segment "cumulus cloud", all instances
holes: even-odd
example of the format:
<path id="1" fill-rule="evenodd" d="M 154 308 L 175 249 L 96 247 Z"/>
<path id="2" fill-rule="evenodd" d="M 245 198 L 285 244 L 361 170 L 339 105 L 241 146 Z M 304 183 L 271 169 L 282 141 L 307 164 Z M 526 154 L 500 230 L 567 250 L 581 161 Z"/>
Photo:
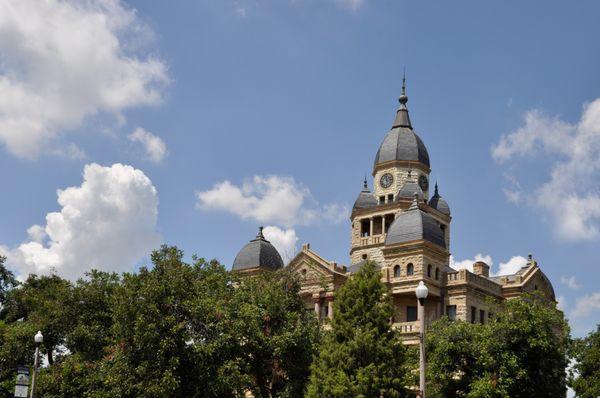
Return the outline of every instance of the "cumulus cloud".
<path id="1" fill-rule="evenodd" d="M 600 192 L 597 186 L 591 182 L 600 179 L 600 98 L 584 106 L 580 120 L 573 124 L 563 121 L 555 116 L 549 116 L 537 110 L 526 113 L 524 125 L 513 132 L 502 136 L 498 143 L 492 149 L 492 156 L 499 163 L 518 170 L 523 175 L 532 170 L 531 165 L 519 168 L 518 159 L 539 160 L 551 163 L 550 172 L 545 181 L 537 181 L 526 195 L 510 195 L 515 192 L 514 187 L 520 187 L 518 180 L 508 191 L 507 198 L 513 202 L 522 202 L 543 212 L 552 223 L 559 238 L 566 241 L 595 240 L 600 237 Z M 537 175 L 531 175 L 534 180 Z"/>
<path id="2" fill-rule="evenodd" d="M 318 221 L 340 222 L 348 217 L 349 209 L 347 205 L 334 203 L 321 206 L 313 197 L 310 190 L 290 177 L 274 175 L 264 176 L 257 175 L 245 181 L 239 186 L 227 181 L 217 183 L 209 190 L 196 192 L 198 207 L 205 210 L 216 210 L 229 212 L 245 220 L 251 219 L 263 223 L 272 223 L 288 227 L 313 224 Z"/>
<path id="3" fill-rule="evenodd" d="M 476 254 L 474 259 L 456 260 L 451 254 L 449 262 L 450 267 L 458 270 L 462 269 L 466 269 L 473 272 L 473 263 L 480 261 L 484 262 L 491 267 L 493 263 L 492 257 L 488 255 L 484 255 L 480 254 Z"/>
<path id="4" fill-rule="evenodd" d="M 525 257 L 519 256 L 512 256 L 508 262 L 499 264 L 499 269 L 496 275 L 506 275 L 513 274 L 520 270 L 522 267 L 526 266 L 528 261 Z"/>
<path id="5" fill-rule="evenodd" d="M 593 312 L 600 310 L 600 292 L 596 292 L 576 299 L 575 307 L 571 313 L 571 316 L 575 318 L 583 318 L 588 316 Z"/>
<path id="6" fill-rule="evenodd" d="M 559 295 L 561 296 L 556 297 L 557 305 L 557 309 L 564 312 L 566 309 L 566 300 L 564 296 L 563 295 Z"/>
<path id="7" fill-rule="evenodd" d="M 7 0 L 0 3 L 0 92 L 0 142 L 12 153 L 20 157 L 35 158 L 43 150 L 47 153 L 62 153 L 79 157 L 84 153 L 76 147 L 61 149 L 60 142 L 65 133 L 81 127 L 86 118 L 101 114 L 110 114 L 123 121 L 123 110 L 131 107 L 153 105 L 161 101 L 161 91 L 169 80 L 165 64 L 160 59 L 143 52 L 152 33 L 138 18 L 135 11 L 126 7 L 118 0 L 57 1 Z M 60 148 L 52 150 L 47 146 Z"/>
<path id="8" fill-rule="evenodd" d="M 45 274 L 55 272 L 64 277 L 75 279 L 91 268 L 115 271 L 129 270 L 139 260 L 145 256 L 160 243 L 160 237 L 156 231 L 158 198 L 156 190 L 151 181 L 142 171 L 127 165 L 115 164 L 110 167 L 104 167 L 97 164 L 85 165 L 82 184 L 57 191 L 58 202 L 62 210 L 46 214 L 46 225 L 34 225 L 28 229 L 29 240 L 12 249 L 3 247 L 2 251 L 8 258 L 8 263 L 22 279 L 30 273 Z"/>
<path id="9" fill-rule="evenodd" d="M 580 286 L 577 281 L 575 276 L 571 276 L 569 277 L 565 276 L 561 276 L 560 281 L 561 283 L 566 285 L 567 286 L 571 289 L 575 290 L 580 288 Z"/>
<path id="10" fill-rule="evenodd" d="M 147 131 L 142 128 L 138 127 L 131 133 L 128 137 L 130 141 L 135 142 L 141 144 L 145 152 L 149 159 L 156 163 L 160 163 L 168 154 L 167 148 L 165 142 L 159 137 Z"/>
<path id="11" fill-rule="evenodd" d="M 294 229 L 290 228 L 285 230 L 275 226 L 268 226 L 263 229 L 263 233 L 266 239 L 272 243 L 278 251 L 286 264 L 293 258 L 296 253 L 298 238 Z"/>
<path id="12" fill-rule="evenodd" d="M 484 255 L 479 252 L 473 259 L 457 260 L 451 255 L 449 262 L 449 266 L 457 270 L 462 269 L 466 269 L 473 272 L 473 264 L 476 262 L 481 261 L 490 266 L 490 271 L 491 275 L 504 275 L 516 273 L 519 269 L 527 264 L 527 259 L 521 256 L 513 256 L 506 262 L 500 262 L 498 272 L 493 269 L 494 261 L 490 255 Z"/>

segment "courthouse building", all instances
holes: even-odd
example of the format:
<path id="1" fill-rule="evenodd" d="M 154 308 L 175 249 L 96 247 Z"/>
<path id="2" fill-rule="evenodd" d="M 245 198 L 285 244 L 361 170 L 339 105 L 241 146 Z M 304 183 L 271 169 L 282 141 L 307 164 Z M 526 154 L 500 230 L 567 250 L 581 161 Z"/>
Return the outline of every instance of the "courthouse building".
<path id="1" fill-rule="evenodd" d="M 513 275 L 490 276 L 488 263 L 480 262 L 473 263 L 473 272 L 465 269 L 457 270 L 449 267 L 451 222 L 452 218 L 450 206 L 440 193 L 436 183 L 433 188 L 430 183 L 430 160 L 426 146 L 414 130 L 407 107 L 408 98 L 403 84 L 399 107 L 390 130 L 384 137 L 375 155 L 372 173 L 373 187 L 372 192 L 366 180 L 354 204 L 350 218 L 350 258 L 347 266 L 325 259 L 306 244 L 286 267 L 299 275 L 302 285 L 301 292 L 308 308 L 314 309 L 319 319 L 326 323 L 333 315 L 333 301 L 340 286 L 367 261 L 374 261 L 381 270 L 381 278 L 390 288 L 394 305 L 393 322 L 408 344 L 418 342 L 417 302 L 414 291 L 420 280 L 430 289 L 425 308 L 425 319 L 428 324 L 446 314 L 450 318 L 473 322 L 486 322 L 493 314 L 494 309 L 505 300 L 516 297 L 526 292 L 539 291 L 551 300 L 555 300 L 553 287 L 530 254 L 526 265 Z M 264 237 L 261 230 L 255 239 L 241 249 L 234 261 L 233 270 L 246 275 L 282 268 L 284 264 L 278 252 Z"/>

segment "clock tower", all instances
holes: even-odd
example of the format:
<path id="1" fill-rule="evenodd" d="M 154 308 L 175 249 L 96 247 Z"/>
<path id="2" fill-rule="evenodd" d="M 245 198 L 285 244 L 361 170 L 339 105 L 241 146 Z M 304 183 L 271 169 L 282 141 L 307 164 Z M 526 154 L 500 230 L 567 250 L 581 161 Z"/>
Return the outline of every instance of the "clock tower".
<path id="1" fill-rule="evenodd" d="M 415 132 L 411 123 L 407 106 L 408 98 L 406 94 L 405 78 L 403 78 L 402 93 L 399 99 L 399 107 L 390 131 L 386 134 L 376 154 L 372 172 L 373 180 L 373 192 L 369 191 L 366 179 L 363 188 L 354 205 L 351 216 L 352 227 L 351 248 L 350 253 L 352 265 L 368 259 L 383 264 L 383 257 L 382 250 L 389 227 L 396 217 L 403 211 L 409 208 L 415 196 L 424 204 L 428 203 L 430 184 L 429 185 L 430 163 L 428 152 L 422 140 Z"/>

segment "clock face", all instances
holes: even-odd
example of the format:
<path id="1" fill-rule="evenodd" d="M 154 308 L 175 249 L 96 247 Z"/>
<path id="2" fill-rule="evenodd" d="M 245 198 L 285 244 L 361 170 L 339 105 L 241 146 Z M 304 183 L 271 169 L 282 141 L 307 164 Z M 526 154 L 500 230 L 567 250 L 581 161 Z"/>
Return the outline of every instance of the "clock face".
<path id="1" fill-rule="evenodd" d="M 393 181 L 393 177 L 390 173 L 386 173 L 382 175 L 380 179 L 380 186 L 383 188 L 388 188 L 392 185 Z"/>
<path id="2" fill-rule="evenodd" d="M 419 185 L 423 191 L 427 191 L 428 187 L 428 180 L 426 176 L 425 175 L 421 175 L 419 178 Z"/>

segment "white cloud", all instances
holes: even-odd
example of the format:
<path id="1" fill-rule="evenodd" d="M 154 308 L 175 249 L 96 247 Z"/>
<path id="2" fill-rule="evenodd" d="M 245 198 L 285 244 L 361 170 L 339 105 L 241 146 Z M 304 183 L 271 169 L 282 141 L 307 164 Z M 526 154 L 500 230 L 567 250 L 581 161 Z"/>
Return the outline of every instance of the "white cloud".
<path id="1" fill-rule="evenodd" d="M 296 246 L 298 238 L 294 229 L 282 229 L 275 226 L 268 226 L 263 229 L 263 233 L 266 239 L 272 243 L 278 251 L 286 264 L 293 258 L 296 253 Z"/>
<path id="2" fill-rule="evenodd" d="M 484 255 L 478 252 L 473 259 L 457 260 L 451 255 L 449 261 L 449 266 L 457 270 L 462 269 L 466 269 L 473 272 L 473 264 L 476 262 L 481 261 L 490 266 L 490 274 L 495 276 L 500 275 L 512 274 L 516 273 L 519 269 L 527 264 L 527 259 L 521 256 L 512 256 L 508 262 L 501 262 L 499 265 L 499 269 L 496 273 L 493 269 L 494 261 L 490 255 Z"/>
<path id="3" fill-rule="evenodd" d="M 564 312 L 566 309 L 566 300 L 564 296 L 563 295 L 559 295 L 561 296 L 556 297 L 557 305 L 557 309 L 558 309 Z"/>
<path id="4" fill-rule="evenodd" d="M 165 142 L 159 137 L 147 131 L 142 128 L 138 127 L 131 133 L 128 137 L 130 141 L 140 143 L 143 147 L 147 155 L 152 161 L 156 163 L 160 163 L 168 154 L 167 148 Z"/>
<path id="5" fill-rule="evenodd" d="M 359 9 L 360 7 L 364 5 L 365 1 L 366 0 L 334 0 L 335 3 L 339 6 L 343 8 L 347 9 L 351 11 L 355 11 Z"/>
<path id="6" fill-rule="evenodd" d="M 571 289 L 575 290 L 580 288 L 580 285 L 578 284 L 575 276 L 565 277 L 567 276 L 561 276 L 560 281 L 561 283 L 566 285 Z"/>
<path id="7" fill-rule="evenodd" d="M 12 153 L 20 157 L 33 158 L 42 153 L 63 153 L 73 156 L 82 156 L 83 152 L 76 147 L 61 149 L 61 140 L 65 133 L 81 127 L 87 117 L 108 114 L 116 116 L 117 120 L 123 120 L 122 113 L 126 108 L 158 104 L 161 100 L 161 90 L 169 81 L 165 64 L 155 57 L 145 54 L 143 50 L 152 33 L 137 17 L 135 11 L 126 7 L 118 0 L 59 1 L 55 0 L 7 0 L 0 3 L 0 92 L 0 141 Z"/>
<path id="8" fill-rule="evenodd" d="M 239 186 L 233 184 L 229 181 L 225 181 L 215 184 L 212 189 L 197 192 L 198 207 L 205 210 L 213 210 L 226 211 L 236 215 L 245 220 L 250 219 L 263 223 L 272 223 L 288 227 L 296 225 L 309 225 L 321 220 L 333 222 L 340 222 L 348 217 L 349 210 L 347 205 L 334 203 L 321 206 L 313 197 L 309 189 L 298 183 L 291 177 L 273 175 L 265 176 L 256 175 Z"/>
<path id="9" fill-rule="evenodd" d="M 450 267 L 457 270 L 462 269 L 466 269 L 473 272 L 473 263 L 480 261 L 487 263 L 491 267 L 493 263 L 492 257 L 488 255 L 484 255 L 480 254 L 475 255 L 475 259 L 467 259 L 459 261 L 455 260 L 451 254 L 449 262 Z"/>
<path id="10" fill-rule="evenodd" d="M 575 318 L 582 318 L 586 317 L 591 313 L 600 310 L 600 292 L 596 292 L 576 299 L 575 307 L 571 313 L 571 316 Z"/>
<path id="11" fill-rule="evenodd" d="M 556 117 L 547 116 L 539 111 L 530 111 L 525 115 L 525 125 L 514 131 L 501 137 L 500 141 L 492 149 L 492 157 L 501 164 L 509 164 L 514 169 L 519 167 L 515 159 L 526 158 L 530 161 L 536 159 L 551 163 L 550 172 L 546 181 L 537 181 L 527 196 L 521 195 L 517 198 L 509 193 L 515 189 L 509 189 L 508 199 L 514 202 L 523 202 L 532 207 L 543 212 L 553 224 L 558 237 L 566 241 L 594 240 L 600 238 L 600 192 L 597 186 L 591 182 L 600 179 L 600 98 L 584 106 L 581 118 L 576 124 L 567 123 Z M 519 172 L 526 175 L 528 170 L 536 170 L 529 165 Z M 531 174 L 534 181 L 537 175 Z"/>
<path id="12" fill-rule="evenodd" d="M 161 242 L 156 230 L 158 198 L 156 190 L 149 178 L 140 170 L 127 165 L 115 164 L 110 167 L 104 167 L 97 164 L 85 165 L 82 185 L 56 191 L 61 208 L 60 212 L 47 213 L 45 226 L 34 225 L 28 229 L 29 240 L 13 249 L 4 248 L 3 252 L 7 255 L 9 266 L 14 269 L 21 278 L 26 277 L 28 273 L 48 274 L 54 271 L 67 278 L 75 279 L 91 268 L 116 271 L 128 270 L 139 260 L 145 256 Z"/>
<path id="13" fill-rule="evenodd" d="M 523 267 L 527 265 L 527 258 L 520 256 L 512 256 L 508 262 L 499 264 L 499 271 L 494 275 L 506 275 L 513 274 L 520 270 Z"/>

